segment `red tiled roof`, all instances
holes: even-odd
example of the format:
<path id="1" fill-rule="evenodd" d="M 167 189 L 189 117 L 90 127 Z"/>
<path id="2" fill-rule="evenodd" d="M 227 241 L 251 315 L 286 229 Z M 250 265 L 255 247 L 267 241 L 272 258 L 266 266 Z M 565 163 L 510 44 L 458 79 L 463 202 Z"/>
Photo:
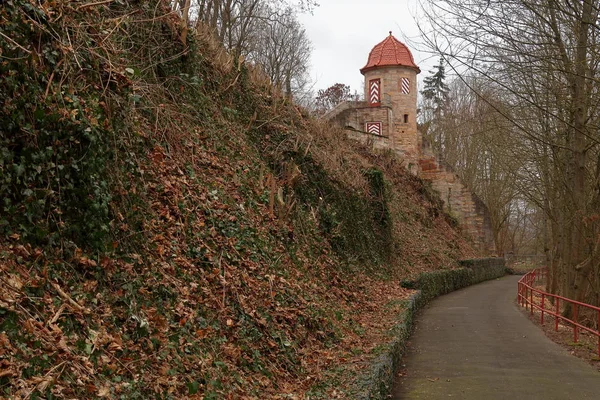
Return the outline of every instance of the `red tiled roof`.
<path id="1" fill-rule="evenodd" d="M 390 30 L 390 35 L 371 50 L 367 64 L 359 71 L 363 74 L 368 71 L 381 66 L 403 66 L 415 69 L 419 74 L 420 70 L 415 63 L 412 55 L 407 46 L 395 38 Z"/>

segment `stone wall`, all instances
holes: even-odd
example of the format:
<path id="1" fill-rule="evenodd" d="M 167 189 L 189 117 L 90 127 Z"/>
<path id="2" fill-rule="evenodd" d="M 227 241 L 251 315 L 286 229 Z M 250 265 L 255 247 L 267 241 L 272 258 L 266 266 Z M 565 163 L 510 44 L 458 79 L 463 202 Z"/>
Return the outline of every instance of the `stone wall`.
<path id="1" fill-rule="evenodd" d="M 367 106 L 367 103 L 363 101 L 343 101 L 330 110 L 320 117 L 321 119 L 335 123 L 337 125 L 342 125 L 345 121 L 345 112 L 350 109 Z"/>
<path id="2" fill-rule="evenodd" d="M 391 108 L 384 105 L 376 107 L 371 107 L 365 102 L 345 102 L 339 104 L 344 105 L 329 112 L 324 118 L 328 118 L 330 122 L 342 128 L 344 128 L 349 138 L 356 140 L 377 150 L 386 149 L 396 149 L 393 139 L 390 133 L 393 122 L 393 116 Z M 365 131 L 365 124 L 372 121 L 382 121 L 382 135 L 374 135 Z"/>
<path id="3" fill-rule="evenodd" d="M 460 224 L 465 234 L 472 242 L 481 255 L 496 255 L 492 226 L 487 207 L 470 189 L 463 184 L 457 174 L 437 157 L 429 147 L 423 145 L 419 135 L 406 134 L 406 130 L 411 129 L 410 123 L 396 122 L 392 108 L 385 104 L 375 107 L 371 107 L 365 102 L 345 102 L 349 103 L 329 116 L 332 123 L 345 129 L 348 137 L 367 145 L 375 150 L 388 149 L 394 151 L 403 159 L 408 170 L 425 180 L 431 182 L 433 189 L 437 191 L 444 203 L 446 212 L 455 217 Z M 377 136 L 365 132 L 365 123 L 369 121 L 382 121 L 382 136 Z"/>
<path id="4" fill-rule="evenodd" d="M 365 132 L 350 130 L 346 130 L 347 137 L 351 139 L 355 140 L 369 147 L 374 150 L 380 150 L 393 149 L 389 137 L 378 136 L 369 134 Z"/>
<path id="5" fill-rule="evenodd" d="M 349 128 L 356 131 L 365 132 L 365 122 L 379 121 L 382 122 L 382 136 L 390 138 L 391 127 L 393 123 L 393 116 L 392 109 L 388 106 L 383 105 L 376 107 L 369 106 L 366 102 L 360 101 L 347 101 L 340 104 L 322 117 L 337 126 L 344 128 Z"/>
<path id="6" fill-rule="evenodd" d="M 453 170 L 438 159 L 429 148 L 423 148 L 423 154 L 420 160 L 420 178 L 431 182 L 433 189 L 439 193 L 444 203 L 447 212 L 458 220 L 463 230 L 472 241 L 477 250 L 482 254 L 495 256 L 496 252 L 491 221 L 487 207 L 471 190 L 464 185 Z"/>

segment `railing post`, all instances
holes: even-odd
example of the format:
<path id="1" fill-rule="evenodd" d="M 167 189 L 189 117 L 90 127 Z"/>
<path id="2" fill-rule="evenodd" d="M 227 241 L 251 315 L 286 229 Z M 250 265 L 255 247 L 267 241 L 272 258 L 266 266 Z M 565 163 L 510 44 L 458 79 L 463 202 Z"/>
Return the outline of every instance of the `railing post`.
<path id="1" fill-rule="evenodd" d="M 595 334 L 598 338 L 597 353 L 600 358 L 600 309 L 591 305 L 577 302 L 569 299 L 563 299 L 573 306 L 572 320 L 561 315 L 561 310 L 560 297 L 540 289 L 539 293 L 541 297 L 539 308 L 541 312 L 540 319 L 541 326 L 545 324 L 546 313 L 555 316 L 554 327 L 557 332 L 559 328 L 560 321 L 563 320 L 573 324 L 573 337 L 574 343 L 578 343 L 580 330 L 579 321 L 579 305 L 588 308 L 597 310 L 597 320 L 596 331 L 593 330 L 592 326 L 584 326 L 583 329 Z M 530 313 L 533 317 L 534 311 L 534 307 L 539 307 L 534 304 L 534 291 L 533 287 L 545 279 L 548 279 L 548 269 L 537 269 L 528 273 L 518 282 L 517 293 L 517 300 L 520 306 L 524 306 Z M 546 310 L 546 298 L 550 297 L 550 305 Z M 568 324 L 563 324 L 566 328 Z"/>
<path id="2" fill-rule="evenodd" d="M 533 304 L 534 306 L 533 297 L 533 288 L 531 288 L 530 291 L 530 314 L 533 315 Z"/>
<path id="3" fill-rule="evenodd" d="M 557 297 L 555 297 L 555 331 L 558 331 L 559 321 L 559 305 L 560 299 Z"/>
<path id="4" fill-rule="evenodd" d="M 544 315 L 545 299 L 545 295 L 546 294 L 542 293 L 541 308 L 541 323 L 543 326 L 544 322 Z"/>
<path id="5" fill-rule="evenodd" d="M 578 306 L 579 305 L 575 304 L 574 315 L 574 322 L 575 320 L 574 329 L 574 343 L 578 343 L 578 328 L 577 324 L 578 322 Z"/>
<path id="6" fill-rule="evenodd" d="M 523 308 L 523 284 L 521 283 L 519 283 L 519 303 Z"/>

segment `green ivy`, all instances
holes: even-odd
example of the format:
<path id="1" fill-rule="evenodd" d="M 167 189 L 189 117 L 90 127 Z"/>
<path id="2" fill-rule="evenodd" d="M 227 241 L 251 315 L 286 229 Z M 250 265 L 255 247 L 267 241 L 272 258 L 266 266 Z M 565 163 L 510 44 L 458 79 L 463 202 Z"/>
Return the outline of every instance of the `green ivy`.
<path id="1" fill-rule="evenodd" d="M 110 130 L 97 90 L 89 87 L 87 73 L 74 68 L 75 61 L 57 47 L 56 41 L 47 33 L 53 31 L 44 10 L 24 1 L 12 1 L 1 11 L 6 14 L 1 29 L 11 35 L 11 42 L 0 36 L 0 52 L 3 56 L 0 68 L 0 147 L 0 234 L 17 233 L 32 243 L 53 244 L 65 239 L 97 248 L 104 245 L 109 231 L 111 194 L 108 169 L 112 154 Z M 42 26 L 41 30 L 24 21 L 25 15 L 34 18 Z M 76 61 L 81 65 L 88 65 L 92 62 L 82 52 Z M 40 51 L 27 53 L 24 49 L 33 48 L 33 42 Z"/>
<path id="2" fill-rule="evenodd" d="M 388 206 L 387 194 L 383 173 L 375 169 L 368 170 L 364 172 L 370 184 L 370 193 L 359 193 L 347 189 L 342 184 L 331 179 L 330 175 L 308 155 L 304 156 L 298 153 L 290 153 L 289 155 L 297 165 L 301 166 L 304 179 L 294 187 L 295 194 L 302 204 L 312 207 L 318 211 L 319 227 L 324 236 L 328 239 L 336 253 L 344 259 L 355 260 L 372 265 L 382 265 L 391 258 L 393 250 L 392 221 Z"/>

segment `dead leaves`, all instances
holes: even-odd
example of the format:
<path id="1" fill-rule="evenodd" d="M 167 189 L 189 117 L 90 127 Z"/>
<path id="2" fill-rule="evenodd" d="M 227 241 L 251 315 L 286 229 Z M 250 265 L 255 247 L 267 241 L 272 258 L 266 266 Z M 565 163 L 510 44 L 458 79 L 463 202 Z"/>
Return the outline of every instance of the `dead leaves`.
<path id="1" fill-rule="evenodd" d="M 107 385 L 103 386 L 102 385 L 99 389 L 98 387 L 97 395 L 98 397 L 102 397 L 101 398 L 110 396 L 110 387 Z"/>
<path id="2" fill-rule="evenodd" d="M 404 292 L 359 273 L 354 276 L 343 275 L 326 239 L 313 226 L 317 218 L 299 227 L 292 226 L 287 215 L 298 210 L 289 191 L 300 180 L 299 167 L 288 161 L 280 176 L 271 174 L 267 189 L 256 170 L 270 170 L 261 151 L 247 140 L 248 128 L 221 119 L 218 108 L 209 109 L 209 124 L 172 126 L 188 118 L 179 106 L 168 102 L 163 88 L 136 81 L 136 93 L 149 92 L 153 97 L 157 120 L 152 123 L 136 113 L 134 132 L 152 144 L 141 154 L 123 155 L 136 167 L 130 178 L 139 185 L 122 185 L 114 194 L 132 202 L 120 209 L 113 204 L 115 236 L 112 251 L 91 255 L 78 248 L 65 259 L 57 257 L 56 264 L 68 264 L 63 271 L 46 259 L 46 266 L 30 265 L 21 272 L 0 270 L 0 306 L 19 312 L 18 327 L 27 338 L 18 344 L 27 351 L 23 355 L 7 336 L 0 334 L 0 370 L 13 380 L 21 376 L 23 368 L 46 354 L 49 363 L 35 372 L 35 378 L 14 385 L 22 393 L 66 386 L 71 392 L 63 398 L 127 398 L 137 384 L 138 397 L 153 398 L 158 393 L 169 393 L 175 398 L 190 398 L 188 382 L 197 382 L 198 397 L 209 391 L 217 398 L 253 398 L 247 393 L 260 393 L 262 398 L 276 398 L 284 392 L 288 398 L 301 398 L 311 385 L 317 384 L 328 366 L 362 366 L 369 355 L 355 355 L 385 340 L 384 331 L 395 322 L 388 315 L 386 291 L 401 300 Z M 33 263 L 43 255 L 14 235 L 10 237 L 12 261 Z M 287 135 L 302 128 L 286 126 L 282 121 L 269 128 Z M 23 290 L 43 286 L 47 291 L 38 298 L 28 298 Z M 268 214 L 278 205 L 285 208 L 281 221 L 273 221 Z M 358 168 L 347 168 L 353 176 L 361 176 Z M 342 397 L 335 389 L 331 398 Z M 110 381 L 118 376 L 123 382 Z"/>
<path id="3" fill-rule="evenodd" d="M 209 338 L 212 333 L 212 328 L 205 328 L 201 329 L 197 329 L 196 332 L 196 338 L 199 339 Z"/>
<path id="4" fill-rule="evenodd" d="M 90 354 L 101 348 L 102 348 L 112 354 L 116 352 L 123 351 L 123 343 L 121 337 L 117 335 L 113 335 L 107 332 L 107 330 L 103 327 L 98 331 L 96 331 L 89 329 L 87 335 L 86 343 L 90 344 L 91 346 Z"/>
<path id="5" fill-rule="evenodd" d="M 14 309 L 14 306 L 24 295 L 22 291 L 23 283 L 20 277 L 16 274 L 7 274 L 7 276 L 3 277 L 0 276 L 0 307 L 8 309 Z M 2 272 L 1 268 L 0 272 Z"/>
<path id="6" fill-rule="evenodd" d="M 78 261 L 79 265 L 86 267 L 95 267 L 98 265 L 97 262 L 89 258 L 82 256 L 83 257 L 79 257 L 77 261 Z"/>

